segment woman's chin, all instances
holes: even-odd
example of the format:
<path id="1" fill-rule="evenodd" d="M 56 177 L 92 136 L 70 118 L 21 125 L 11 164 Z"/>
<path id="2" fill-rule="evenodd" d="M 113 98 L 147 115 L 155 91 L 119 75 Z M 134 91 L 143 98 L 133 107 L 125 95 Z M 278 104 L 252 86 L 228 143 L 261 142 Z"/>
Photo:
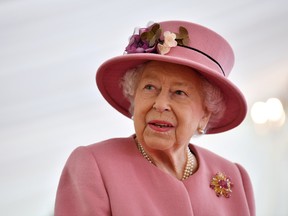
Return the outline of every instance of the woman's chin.
<path id="1" fill-rule="evenodd" d="M 173 140 L 176 140 L 170 135 L 169 135 L 161 133 L 155 133 L 145 136 L 144 134 L 144 141 L 146 146 L 152 149 L 159 150 L 164 150 L 169 148 L 173 146 Z"/>

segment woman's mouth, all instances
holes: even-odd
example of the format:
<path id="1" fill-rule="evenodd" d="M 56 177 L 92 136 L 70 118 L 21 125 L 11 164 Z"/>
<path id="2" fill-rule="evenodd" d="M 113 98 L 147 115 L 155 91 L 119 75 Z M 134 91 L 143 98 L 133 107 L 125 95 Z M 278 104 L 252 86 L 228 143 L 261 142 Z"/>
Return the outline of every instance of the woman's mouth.
<path id="1" fill-rule="evenodd" d="M 166 132 L 172 129 L 173 127 L 174 129 L 174 125 L 172 123 L 164 121 L 158 120 L 153 120 L 149 122 L 148 123 L 149 127 L 154 130 L 160 132 Z"/>

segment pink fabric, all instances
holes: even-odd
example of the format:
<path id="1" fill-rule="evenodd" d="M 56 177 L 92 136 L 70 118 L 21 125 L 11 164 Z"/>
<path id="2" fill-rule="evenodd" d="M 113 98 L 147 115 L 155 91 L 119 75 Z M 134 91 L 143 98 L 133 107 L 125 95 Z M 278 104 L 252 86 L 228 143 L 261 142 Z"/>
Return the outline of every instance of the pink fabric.
<path id="1" fill-rule="evenodd" d="M 255 216 L 255 211 L 254 200 L 252 188 L 247 172 L 241 166 L 228 161 L 207 150 L 196 146 L 190 145 L 191 149 L 197 157 L 199 162 L 199 170 L 185 181 L 181 181 L 167 174 L 148 162 L 139 152 L 132 137 L 128 138 L 118 138 L 105 141 L 85 147 L 80 147 L 73 151 L 64 168 L 60 181 L 57 193 L 55 209 L 55 216 L 91 216 L 107 216 L 109 215 L 118 216 L 204 216 L 227 215 L 240 216 Z M 230 176 L 234 185 L 231 198 L 217 197 L 213 189 L 209 187 L 211 178 L 219 171 L 223 172 Z"/>

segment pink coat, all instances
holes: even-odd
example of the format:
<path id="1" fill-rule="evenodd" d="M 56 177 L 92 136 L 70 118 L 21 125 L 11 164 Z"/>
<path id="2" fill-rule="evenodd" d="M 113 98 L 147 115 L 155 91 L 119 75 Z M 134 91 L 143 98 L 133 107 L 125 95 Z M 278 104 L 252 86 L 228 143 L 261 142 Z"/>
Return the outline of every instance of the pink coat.
<path id="1" fill-rule="evenodd" d="M 240 165 L 232 163 L 217 155 L 205 149 L 192 145 L 189 146 L 198 159 L 199 167 L 196 173 L 191 176 L 187 180 L 181 181 L 170 175 L 165 173 L 150 163 L 141 155 L 136 146 L 133 137 L 127 138 L 115 138 L 85 147 L 80 147 L 73 151 L 68 160 L 63 170 L 57 193 L 55 209 L 55 216 L 106 216 L 110 215 L 117 216 L 226 216 L 242 216 L 255 215 L 255 209 L 253 193 L 251 183 L 248 174 Z M 219 171 L 224 173 L 231 177 L 233 185 L 233 190 L 230 198 L 226 198 L 222 196 L 217 197 L 215 191 L 209 187 L 211 178 Z"/>

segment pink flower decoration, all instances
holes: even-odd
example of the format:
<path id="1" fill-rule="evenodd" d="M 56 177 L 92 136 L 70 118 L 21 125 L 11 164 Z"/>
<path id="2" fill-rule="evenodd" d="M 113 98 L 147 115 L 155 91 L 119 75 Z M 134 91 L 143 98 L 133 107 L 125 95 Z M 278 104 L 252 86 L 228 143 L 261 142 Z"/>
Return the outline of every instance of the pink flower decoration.
<path id="1" fill-rule="evenodd" d="M 175 40 L 176 38 L 176 34 L 169 32 L 171 31 L 166 31 L 166 33 L 165 31 L 163 35 L 164 37 L 164 43 L 162 44 L 158 43 L 157 46 L 158 51 L 161 55 L 165 55 L 165 54 L 169 53 L 169 52 L 172 47 L 176 47 L 177 45 L 177 41 Z"/>
<path id="2" fill-rule="evenodd" d="M 170 49 L 170 47 L 165 45 L 164 43 L 163 45 L 159 43 L 158 45 L 157 43 L 157 48 L 158 52 L 162 55 L 166 55 L 165 54 L 169 53 Z"/>
<path id="3" fill-rule="evenodd" d="M 166 31 L 166 33 L 165 31 L 163 35 L 164 37 L 164 45 L 170 47 L 170 48 L 172 47 L 176 47 L 177 45 L 177 41 L 175 40 L 176 38 L 176 34 L 174 33 L 169 32 L 171 31 Z"/>

